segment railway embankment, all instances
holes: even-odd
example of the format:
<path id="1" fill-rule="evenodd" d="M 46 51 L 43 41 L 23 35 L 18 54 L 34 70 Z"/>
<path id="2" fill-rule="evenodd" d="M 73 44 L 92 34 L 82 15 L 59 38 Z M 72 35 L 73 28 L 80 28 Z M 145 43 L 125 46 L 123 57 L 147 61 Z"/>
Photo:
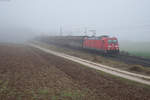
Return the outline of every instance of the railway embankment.
<path id="1" fill-rule="evenodd" d="M 34 41 L 34 43 L 43 47 L 46 48 L 56 51 L 71 55 L 77 57 L 87 60 L 97 63 L 99 63 L 105 65 L 110 66 L 114 68 L 118 68 L 122 70 L 128 71 L 133 73 L 146 75 L 149 76 L 150 74 L 150 69 L 149 65 L 150 65 L 148 59 L 147 61 L 141 60 L 135 57 L 131 57 L 119 56 L 121 57 L 115 56 L 104 56 L 96 52 L 86 51 L 87 50 L 76 49 L 67 47 L 57 46 L 59 45 L 48 44 L 41 42 Z M 142 62 L 147 64 L 147 66 L 141 65 Z M 132 59 L 132 63 L 130 62 Z"/>
<path id="2" fill-rule="evenodd" d="M 39 46 L 38 45 L 30 44 L 30 46 L 34 47 L 41 50 L 42 51 L 47 53 L 52 54 L 56 56 L 64 58 L 77 63 L 87 66 L 91 68 L 93 68 L 97 70 L 102 71 L 106 73 L 111 74 L 115 76 L 116 76 L 127 79 L 133 81 L 144 84 L 149 85 L 150 85 L 150 76 L 140 75 L 142 74 L 137 74 L 126 71 L 121 70 L 116 68 L 112 68 L 112 67 L 96 63 L 86 60 L 76 57 L 72 56 L 62 53 L 50 50 L 51 49 L 47 49 Z"/>

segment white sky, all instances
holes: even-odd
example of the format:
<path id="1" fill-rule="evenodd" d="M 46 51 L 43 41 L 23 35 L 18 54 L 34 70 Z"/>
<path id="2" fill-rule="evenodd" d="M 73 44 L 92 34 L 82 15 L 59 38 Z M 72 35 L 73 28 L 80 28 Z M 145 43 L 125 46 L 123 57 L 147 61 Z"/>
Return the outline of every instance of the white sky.
<path id="1" fill-rule="evenodd" d="M 149 41 L 150 39 L 150 0 L 12 0 L 8 1 L 0 0 L 0 27 L 1 29 L 18 28 L 28 28 L 33 30 L 37 32 L 45 32 L 52 33 L 59 32 L 60 25 L 61 26 L 62 26 L 64 33 L 71 32 L 75 35 L 79 35 L 79 32 L 84 30 L 84 27 L 88 27 L 88 29 L 96 29 L 98 35 L 104 34 L 108 34 L 112 36 L 117 36 L 119 39 L 124 40 L 128 40 L 126 39 L 137 41 L 143 40 L 144 41 Z"/>

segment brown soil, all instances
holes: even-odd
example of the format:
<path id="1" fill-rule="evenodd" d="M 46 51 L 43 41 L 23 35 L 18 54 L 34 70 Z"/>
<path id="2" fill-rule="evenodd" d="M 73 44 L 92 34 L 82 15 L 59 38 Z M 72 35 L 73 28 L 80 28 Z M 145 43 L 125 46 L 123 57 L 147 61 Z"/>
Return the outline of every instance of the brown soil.
<path id="1" fill-rule="evenodd" d="M 150 89 L 144 87 L 140 85 L 136 85 L 130 84 L 126 81 L 121 81 L 120 79 L 112 77 L 111 76 L 86 67 L 76 63 L 51 55 L 45 53 L 38 50 L 25 45 L 9 44 L 0 44 L 0 100 L 149 100 L 150 96 Z"/>

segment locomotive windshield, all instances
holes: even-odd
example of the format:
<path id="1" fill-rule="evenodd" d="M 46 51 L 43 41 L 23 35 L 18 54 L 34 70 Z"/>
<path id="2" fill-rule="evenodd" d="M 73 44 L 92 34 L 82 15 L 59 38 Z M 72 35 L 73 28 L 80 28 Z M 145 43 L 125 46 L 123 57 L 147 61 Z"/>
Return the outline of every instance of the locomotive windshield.
<path id="1" fill-rule="evenodd" d="M 117 40 L 108 40 L 109 45 L 110 44 L 114 43 L 115 45 L 117 42 Z"/>
<path id="2" fill-rule="evenodd" d="M 112 40 L 108 40 L 109 45 L 110 44 L 114 42 Z"/>
<path id="3" fill-rule="evenodd" d="M 116 44 L 117 42 L 117 40 L 113 40 L 113 43 Z"/>

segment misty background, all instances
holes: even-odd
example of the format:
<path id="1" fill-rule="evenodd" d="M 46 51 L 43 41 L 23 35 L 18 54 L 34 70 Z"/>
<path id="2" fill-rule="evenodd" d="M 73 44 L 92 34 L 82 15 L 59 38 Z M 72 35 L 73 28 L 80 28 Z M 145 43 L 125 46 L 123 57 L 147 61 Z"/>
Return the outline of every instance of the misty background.
<path id="1" fill-rule="evenodd" d="M 62 28 L 63 35 L 85 35 L 85 28 L 88 30 L 96 30 L 96 35 L 106 35 L 115 36 L 121 41 L 127 41 L 150 42 L 150 0 L 0 0 L 0 41 L 7 42 L 20 42 L 32 38 L 37 35 L 59 35 L 60 28 Z M 93 35 L 89 31 L 87 35 Z"/>

